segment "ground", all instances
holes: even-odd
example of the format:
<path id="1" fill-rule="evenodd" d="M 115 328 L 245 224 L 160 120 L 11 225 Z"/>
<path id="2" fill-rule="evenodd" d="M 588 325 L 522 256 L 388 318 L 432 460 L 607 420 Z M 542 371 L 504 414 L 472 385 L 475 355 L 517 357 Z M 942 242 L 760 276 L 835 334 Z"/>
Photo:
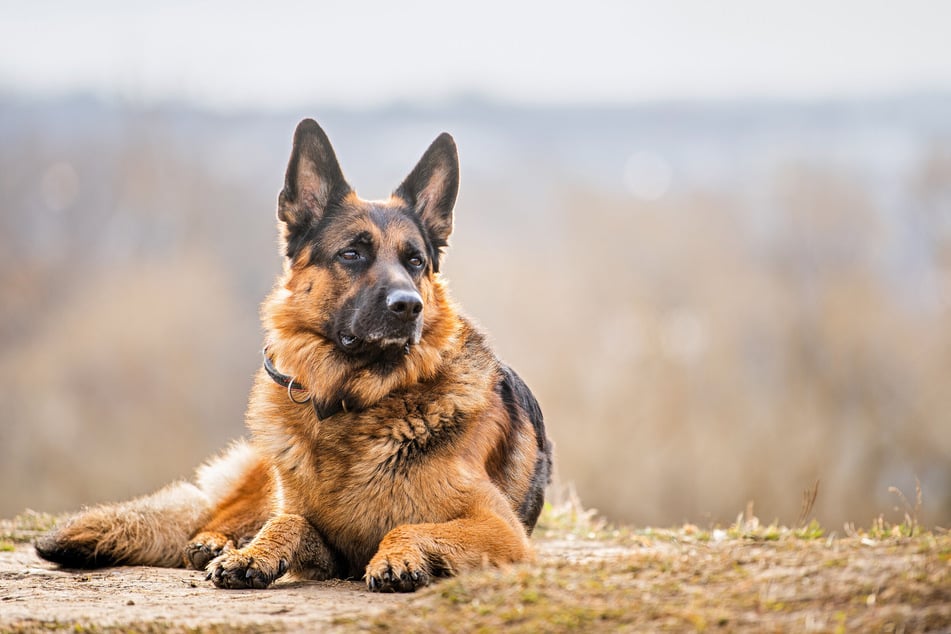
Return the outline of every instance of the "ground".
<path id="1" fill-rule="evenodd" d="M 796 530 L 762 525 L 749 511 L 730 527 L 705 529 L 688 525 L 669 530 L 610 528 L 575 505 L 547 509 L 534 536 L 538 559 L 534 564 L 474 573 L 443 581 L 412 595 L 371 594 L 358 582 L 279 582 L 266 591 L 215 590 L 200 572 L 178 569 L 117 567 L 93 571 L 64 571 L 37 558 L 28 542 L 51 523 L 51 517 L 28 512 L 14 520 L 0 522 L 0 632 L 70 631 L 75 632 L 216 632 L 263 631 L 416 632 L 573 631 L 886 632 L 951 631 L 951 534 L 944 530 L 925 531 L 910 521 L 894 527 L 881 521 L 864 530 L 849 529 L 842 536 L 830 535 L 814 522 Z"/>

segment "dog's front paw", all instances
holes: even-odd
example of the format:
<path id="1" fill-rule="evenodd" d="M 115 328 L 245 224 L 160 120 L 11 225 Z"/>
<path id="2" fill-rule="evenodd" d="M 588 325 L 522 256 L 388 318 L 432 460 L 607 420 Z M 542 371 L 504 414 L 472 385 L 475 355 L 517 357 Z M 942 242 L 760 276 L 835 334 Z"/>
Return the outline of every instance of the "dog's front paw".
<path id="1" fill-rule="evenodd" d="M 228 550 L 232 549 L 236 546 L 233 541 L 223 534 L 215 532 L 202 532 L 195 536 L 185 547 L 183 557 L 186 567 L 198 570 L 205 569 L 210 561 Z"/>
<path id="2" fill-rule="evenodd" d="M 429 584 L 432 576 L 430 569 L 425 557 L 418 548 L 408 548 L 386 549 L 381 548 L 366 568 L 365 579 L 369 591 L 386 592 L 411 592 Z"/>
<path id="3" fill-rule="evenodd" d="M 218 588 L 235 589 L 243 589 L 247 588 L 264 589 L 287 571 L 287 561 L 283 559 L 271 563 L 267 557 L 256 558 L 243 550 L 231 550 L 213 560 L 208 565 L 208 577 Z"/>

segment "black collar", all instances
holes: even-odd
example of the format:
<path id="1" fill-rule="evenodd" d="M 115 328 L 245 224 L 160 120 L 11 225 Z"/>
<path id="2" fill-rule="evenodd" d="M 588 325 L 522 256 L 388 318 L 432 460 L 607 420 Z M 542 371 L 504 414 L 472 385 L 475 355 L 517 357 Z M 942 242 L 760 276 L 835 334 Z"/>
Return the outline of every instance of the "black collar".
<path id="1" fill-rule="evenodd" d="M 277 370 L 268 354 L 267 346 L 262 351 L 264 361 L 264 367 L 268 374 L 274 382 L 286 389 L 304 391 L 306 388 L 301 384 L 287 375 L 281 373 Z"/>
<path id="2" fill-rule="evenodd" d="M 294 378 L 284 374 L 277 370 L 268 354 L 268 350 L 266 346 L 262 351 L 264 362 L 264 368 L 273 381 L 287 390 L 289 399 L 293 402 L 299 404 L 311 403 L 318 418 L 322 420 L 341 412 L 347 412 L 351 409 L 344 398 L 335 400 L 328 404 L 320 404 L 312 395 L 304 400 L 298 400 L 294 398 L 293 391 L 301 391 L 306 392 L 305 386 L 298 382 Z"/>

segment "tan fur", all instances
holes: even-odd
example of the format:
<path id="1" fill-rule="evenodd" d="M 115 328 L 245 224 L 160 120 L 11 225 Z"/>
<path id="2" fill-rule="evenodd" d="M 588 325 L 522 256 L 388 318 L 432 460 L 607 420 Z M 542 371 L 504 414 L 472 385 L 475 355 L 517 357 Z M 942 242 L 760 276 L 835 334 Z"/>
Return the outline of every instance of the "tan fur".
<path id="1" fill-rule="evenodd" d="M 201 527 L 217 520 L 223 504 L 226 508 L 237 487 L 246 482 L 256 465 L 261 464 L 260 456 L 244 442 L 236 442 L 223 454 L 209 460 L 196 471 L 196 483 L 182 482 L 172 483 L 154 493 L 116 504 L 97 505 L 69 518 L 52 533 L 38 540 L 37 548 L 55 549 L 68 545 L 96 562 L 173 567 L 182 565 L 183 549 Z M 248 538 L 254 535 L 262 520 L 257 525 L 248 527 Z"/>
<path id="2" fill-rule="evenodd" d="M 455 307 L 434 262 L 415 269 L 406 264 L 407 253 L 417 253 L 428 237 L 443 244 L 451 228 L 457 169 L 451 138 L 445 135 L 436 141 L 395 196 L 384 202 L 361 201 L 343 181 L 332 150 L 316 123 L 304 121 L 295 135 L 295 146 L 278 215 L 287 256 L 282 275 L 262 307 L 268 355 L 275 367 L 305 389 L 295 399 L 262 368 L 255 379 L 247 412 L 251 444 L 239 443 L 198 471 L 197 486 L 179 483 L 143 499 L 83 512 L 36 547 L 40 554 L 59 562 L 73 557 L 92 565 L 117 562 L 206 567 L 215 585 L 228 588 L 265 587 L 287 571 L 303 578 L 364 577 L 372 590 L 412 590 L 438 577 L 485 565 L 499 565 L 532 560 L 529 535 L 537 515 L 551 462 L 537 404 L 514 374 L 497 360 L 482 335 Z M 370 363 L 341 352 L 332 323 L 362 301 L 372 308 L 386 289 L 409 285 L 422 302 L 412 319 L 419 337 L 395 352 Z M 357 269 L 333 258 L 356 244 L 373 252 Z M 316 240 L 308 233 L 332 203 L 335 215 Z M 322 405 L 332 413 L 322 420 L 317 412 Z M 82 558 L 90 548 L 104 555 Z"/>
<path id="3" fill-rule="evenodd" d="M 211 514 L 212 508 L 203 492 L 190 483 L 178 482 L 169 485 L 155 493 L 115 505 L 104 505 L 91 508 L 69 520 L 54 534 L 58 542 L 69 542 L 76 548 L 86 551 L 91 558 L 105 557 L 107 562 L 141 565 L 168 566 L 180 565 L 183 546 L 194 532 Z M 38 546 L 45 540 L 41 539 Z"/>
<path id="4" fill-rule="evenodd" d="M 439 381 L 428 383 L 412 379 L 395 394 L 379 399 L 376 406 L 363 412 L 337 415 L 332 421 L 319 422 L 311 409 L 290 403 L 285 392 L 264 376 L 259 376 L 249 412 L 249 425 L 262 452 L 274 456 L 284 485 L 286 508 L 304 509 L 315 526 L 335 535 L 359 560 L 368 560 L 387 531 L 403 523 L 442 522 L 465 515 L 472 505 L 469 496 L 487 480 L 486 463 L 502 429 L 490 421 L 495 410 L 488 409 L 495 360 L 487 355 L 468 359 L 465 344 L 480 343 L 481 337 L 444 305 L 453 328 L 440 328 L 437 336 L 454 342 L 453 346 L 431 352 L 441 363 L 419 363 L 420 371 L 432 376 L 438 367 L 443 373 Z M 412 472 L 412 477 L 380 478 L 379 466 L 388 462 L 407 440 L 426 441 L 427 435 L 441 432 L 440 427 L 458 416 L 472 416 L 474 421 L 458 443 L 462 451 L 432 457 Z M 521 541 L 525 533 L 515 520 L 514 540 Z M 508 508 L 497 489 L 495 506 Z M 315 381 L 301 368 L 294 374 Z M 289 423 L 277 427 L 272 423 L 277 417 Z M 315 464 L 310 457 L 319 451 L 321 459 Z"/>

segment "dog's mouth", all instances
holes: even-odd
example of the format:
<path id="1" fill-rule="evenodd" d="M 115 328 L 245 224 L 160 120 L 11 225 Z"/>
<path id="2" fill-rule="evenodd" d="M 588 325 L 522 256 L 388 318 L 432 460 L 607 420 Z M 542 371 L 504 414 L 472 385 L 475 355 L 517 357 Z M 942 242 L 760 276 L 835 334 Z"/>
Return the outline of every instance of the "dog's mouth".
<path id="1" fill-rule="evenodd" d="M 337 336 L 339 347 L 345 352 L 353 356 L 367 357 L 369 361 L 374 357 L 390 360 L 408 354 L 412 346 L 419 342 L 412 334 L 406 335 L 386 335 L 373 333 L 360 337 L 351 332 L 340 331 Z"/>

